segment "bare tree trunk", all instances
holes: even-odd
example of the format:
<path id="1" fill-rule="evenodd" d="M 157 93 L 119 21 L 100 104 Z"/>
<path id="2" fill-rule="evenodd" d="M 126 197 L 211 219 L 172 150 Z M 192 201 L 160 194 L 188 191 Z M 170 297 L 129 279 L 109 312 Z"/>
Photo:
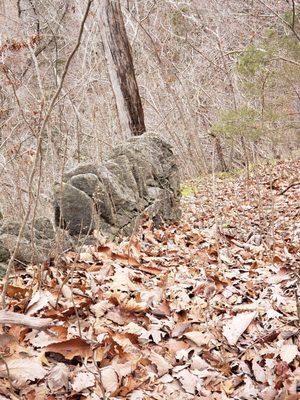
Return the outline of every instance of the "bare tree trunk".
<path id="1" fill-rule="evenodd" d="M 216 150 L 220 164 L 221 168 L 221 171 L 224 172 L 228 171 L 228 168 L 226 163 L 225 160 L 224 156 L 223 151 L 219 137 L 218 137 L 214 135 L 210 135 L 214 138 L 214 142 Z"/>
<path id="2" fill-rule="evenodd" d="M 144 115 L 141 100 L 135 75 L 130 45 L 127 37 L 119 0 L 101 0 L 100 13 L 101 29 L 101 34 L 105 56 L 107 61 L 108 71 L 116 102 L 121 128 L 126 136 L 133 135 L 140 135 L 145 132 Z"/>

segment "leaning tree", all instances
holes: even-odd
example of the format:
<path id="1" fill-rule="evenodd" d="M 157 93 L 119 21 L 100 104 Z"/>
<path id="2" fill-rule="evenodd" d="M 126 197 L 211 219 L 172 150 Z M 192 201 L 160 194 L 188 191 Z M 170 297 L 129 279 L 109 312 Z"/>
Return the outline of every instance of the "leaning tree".
<path id="1" fill-rule="evenodd" d="M 135 136 L 143 134 L 146 130 L 144 120 L 144 114 L 135 74 L 130 44 L 127 36 L 119 0 L 101 0 L 100 13 L 102 42 L 110 79 L 116 103 L 120 124 L 122 131 L 126 136 L 135 135 Z"/>

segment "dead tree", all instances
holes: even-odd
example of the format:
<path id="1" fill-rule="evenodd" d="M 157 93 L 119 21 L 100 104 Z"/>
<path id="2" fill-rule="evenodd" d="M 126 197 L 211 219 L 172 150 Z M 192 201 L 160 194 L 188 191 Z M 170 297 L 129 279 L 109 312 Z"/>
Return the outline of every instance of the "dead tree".
<path id="1" fill-rule="evenodd" d="M 102 41 L 110 79 L 116 102 L 119 119 L 122 130 L 126 136 L 135 135 L 140 135 L 145 132 L 144 115 L 140 96 L 136 80 L 131 50 L 125 27 L 119 0 L 101 0 L 100 12 L 101 32 Z"/>

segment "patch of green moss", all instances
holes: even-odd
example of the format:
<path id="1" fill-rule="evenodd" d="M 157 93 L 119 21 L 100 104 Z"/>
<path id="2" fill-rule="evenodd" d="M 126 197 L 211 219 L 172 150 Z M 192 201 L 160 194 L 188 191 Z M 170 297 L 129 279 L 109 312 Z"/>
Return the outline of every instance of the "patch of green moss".
<path id="1" fill-rule="evenodd" d="M 181 187 L 181 193 L 182 197 L 186 197 L 193 196 L 197 193 L 197 190 L 195 185 L 190 185 L 186 184 Z"/>

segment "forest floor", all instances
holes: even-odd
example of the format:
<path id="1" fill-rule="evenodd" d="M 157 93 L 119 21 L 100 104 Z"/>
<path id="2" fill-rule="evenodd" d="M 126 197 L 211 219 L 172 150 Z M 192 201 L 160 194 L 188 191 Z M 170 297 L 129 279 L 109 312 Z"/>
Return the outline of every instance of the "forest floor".
<path id="1" fill-rule="evenodd" d="M 8 309 L 18 315 L 5 313 L 10 321 L 2 330 L 0 337 L 0 399 L 129 399 L 133 400 L 158 399 L 238 399 L 291 400 L 300 399 L 300 387 L 299 330 L 300 307 L 297 292 L 299 285 L 300 203 L 299 160 L 265 164 L 253 170 L 249 179 L 244 175 L 224 174 L 202 178 L 182 201 L 183 216 L 179 225 L 156 230 L 147 222 L 138 235 L 117 245 L 107 241 L 99 235 L 99 247 L 85 247 L 80 254 L 68 253 L 39 267 L 35 266 L 16 272 L 9 285 L 7 296 Z"/>

